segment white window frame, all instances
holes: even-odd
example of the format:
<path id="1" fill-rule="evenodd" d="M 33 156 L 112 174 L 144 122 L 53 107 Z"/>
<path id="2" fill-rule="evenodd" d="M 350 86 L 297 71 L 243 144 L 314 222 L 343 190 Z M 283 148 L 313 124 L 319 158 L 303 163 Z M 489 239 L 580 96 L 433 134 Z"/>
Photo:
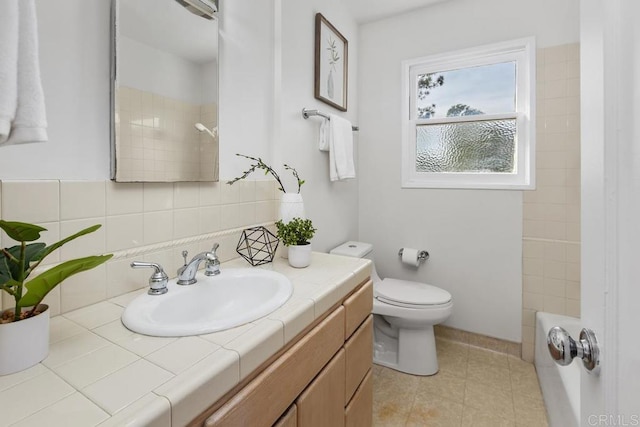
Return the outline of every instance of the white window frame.
<path id="1" fill-rule="evenodd" d="M 452 52 L 407 60 L 402 62 L 402 87 L 403 93 L 402 112 L 402 188 L 465 188 L 488 189 L 535 189 L 535 183 L 535 50 L 535 39 L 531 37 Z M 516 172 L 512 174 L 504 173 L 465 173 L 443 172 L 416 172 L 416 142 L 417 126 L 428 124 L 475 122 L 500 119 L 516 119 Z M 417 119 L 418 115 L 416 109 L 417 85 L 416 80 L 418 75 L 499 63 L 516 62 L 516 113 L 462 116 L 432 119 Z"/>

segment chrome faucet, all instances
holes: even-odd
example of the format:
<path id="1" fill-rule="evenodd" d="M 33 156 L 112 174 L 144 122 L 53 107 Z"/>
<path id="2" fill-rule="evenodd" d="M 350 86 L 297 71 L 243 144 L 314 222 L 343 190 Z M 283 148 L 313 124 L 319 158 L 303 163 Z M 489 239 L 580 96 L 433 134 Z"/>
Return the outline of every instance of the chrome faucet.
<path id="1" fill-rule="evenodd" d="M 205 267 L 205 275 L 212 276 L 220 274 L 220 262 L 215 251 L 219 248 L 219 243 L 215 243 L 211 251 L 203 252 L 193 257 L 191 261 L 187 263 L 187 258 L 188 252 L 184 251 L 182 252 L 185 262 L 183 266 L 178 269 L 177 273 L 178 277 L 177 284 L 182 285 L 190 285 L 196 283 L 197 281 L 195 277 L 201 262 L 206 260 Z"/>

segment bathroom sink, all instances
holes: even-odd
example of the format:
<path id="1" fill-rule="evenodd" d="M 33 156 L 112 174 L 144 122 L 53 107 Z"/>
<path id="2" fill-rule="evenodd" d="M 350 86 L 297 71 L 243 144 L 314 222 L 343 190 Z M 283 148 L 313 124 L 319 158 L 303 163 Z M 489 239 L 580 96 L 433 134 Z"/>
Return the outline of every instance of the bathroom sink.
<path id="1" fill-rule="evenodd" d="M 122 316 L 122 322 L 130 330 L 145 335 L 169 337 L 176 337 L 205 334 L 228 329 L 253 321 L 269 314 L 284 304 L 293 293 L 293 287 L 288 277 L 276 272 L 253 268 L 245 268 L 233 269 L 229 268 L 222 270 L 220 275 L 208 277 L 201 273 L 196 274 L 197 284 L 183 286 L 177 284 L 175 279 L 169 280 L 167 293 L 163 295 L 140 295 L 127 306 Z"/>

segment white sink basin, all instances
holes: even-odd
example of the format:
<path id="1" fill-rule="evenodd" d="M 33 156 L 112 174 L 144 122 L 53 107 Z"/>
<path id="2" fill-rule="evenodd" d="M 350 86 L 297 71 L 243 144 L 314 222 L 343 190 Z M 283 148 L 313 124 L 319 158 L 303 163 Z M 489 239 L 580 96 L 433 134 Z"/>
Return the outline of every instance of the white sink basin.
<path id="1" fill-rule="evenodd" d="M 197 283 L 185 286 L 177 285 L 175 279 L 169 280 L 167 293 L 163 295 L 140 295 L 127 306 L 122 316 L 122 322 L 128 329 L 141 334 L 156 336 L 175 337 L 206 334 L 232 328 L 252 321 L 269 314 L 284 304 L 293 293 L 293 287 L 288 277 L 276 272 L 254 268 L 229 269 L 221 269 L 221 274 L 209 278 L 201 273 L 196 274 Z"/>

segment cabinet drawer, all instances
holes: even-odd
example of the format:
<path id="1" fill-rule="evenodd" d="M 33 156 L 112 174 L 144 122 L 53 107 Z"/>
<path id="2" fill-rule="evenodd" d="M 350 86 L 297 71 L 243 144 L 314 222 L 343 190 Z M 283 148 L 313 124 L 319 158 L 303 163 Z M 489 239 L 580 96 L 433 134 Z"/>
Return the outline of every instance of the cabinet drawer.
<path id="1" fill-rule="evenodd" d="M 343 344 L 344 317 L 345 311 L 343 307 L 339 307 L 309 333 L 287 351 L 205 421 L 206 427 L 221 426 L 271 426 L 279 418 Z"/>
<path id="2" fill-rule="evenodd" d="M 371 314 L 367 319 L 354 333 L 344 346 L 346 353 L 346 396 L 345 405 L 349 402 L 360 383 L 370 369 L 372 365 L 373 337 L 373 319 Z"/>
<path id="3" fill-rule="evenodd" d="M 297 407 L 294 403 L 289 409 L 277 422 L 273 427 L 297 427 Z"/>
<path id="4" fill-rule="evenodd" d="M 344 301 L 343 305 L 346 311 L 345 316 L 345 341 L 351 336 L 366 317 L 372 312 L 373 304 L 373 286 L 370 280 L 366 283 L 352 295 Z"/>
<path id="5" fill-rule="evenodd" d="M 345 351 L 341 349 L 329 363 L 303 392 L 296 401 L 296 405 L 298 409 L 298 426 L 303 427 L 343 427 L 345 420 L 344 415 L 345 371 Z"/>
<path id="6" fill-rule="evenodd" d="M 372 426 L 373 389 L 372 372 L 370 369 L 357 390 L 353 398 L 345 410 L 345 427 L 355 427 Z"/>

